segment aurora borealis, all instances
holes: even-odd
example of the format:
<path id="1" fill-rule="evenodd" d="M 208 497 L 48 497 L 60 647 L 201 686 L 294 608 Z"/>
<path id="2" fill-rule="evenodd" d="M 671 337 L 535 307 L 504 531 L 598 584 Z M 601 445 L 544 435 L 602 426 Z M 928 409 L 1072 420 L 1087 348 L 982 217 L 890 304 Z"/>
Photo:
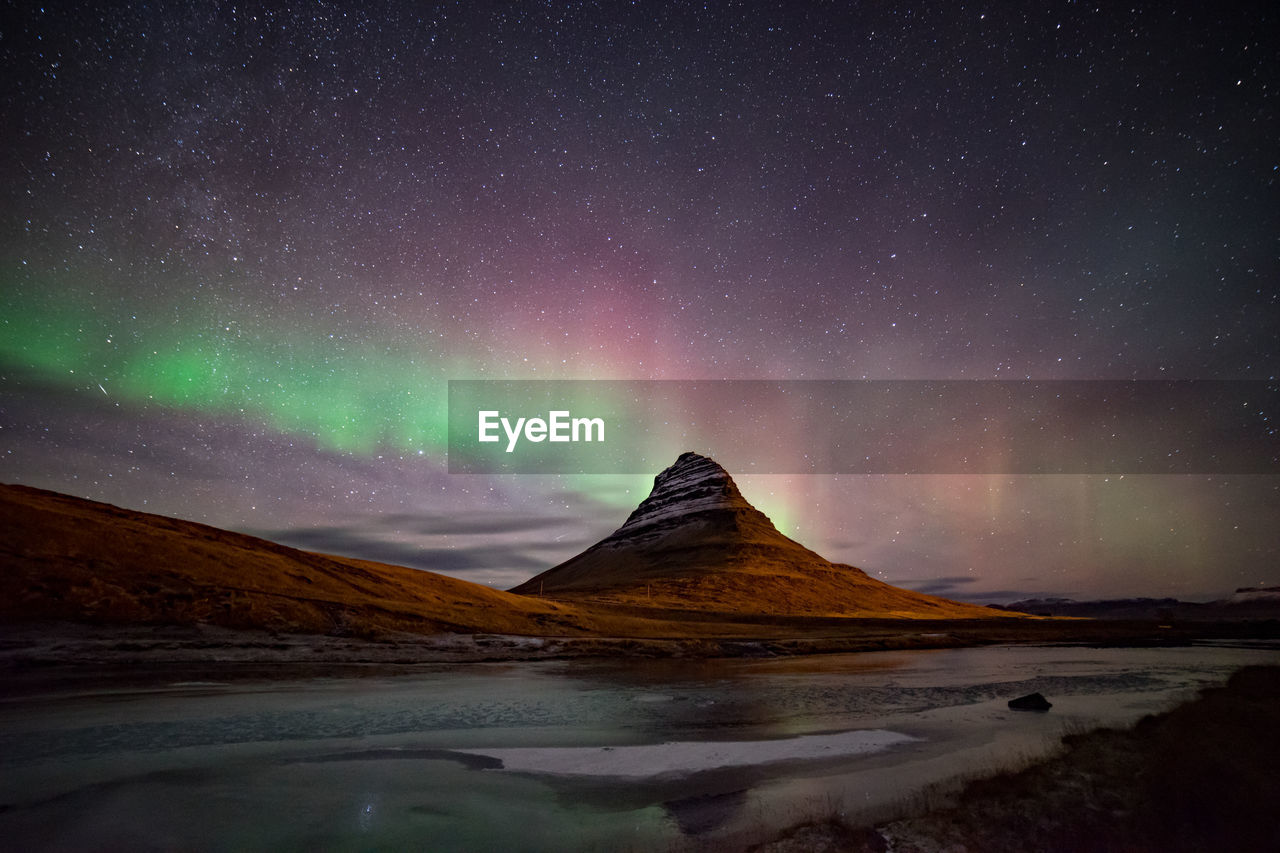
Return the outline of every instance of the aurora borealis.
<path id="1" fill-rule="evenodd" d="M 443 571 L 509 587 L 610 533 L 647 491 L 650 477 L 448 475 L 444 451 L 448 379 L 1276 379 L 1280 326 L 1276 12 L 1264 4 L 1156 4 L 1122 9 L 1084 4 L 418 3 L 9 5 L 0 37 L 4 149 L 0 268 L 0 478 L 251 532 L 291 544 Z M 1278 583 L 1275 476 L 1089 476 L 738 476 L 744 495 L 806 546 L 904 586 L 989 601 L 1041 595 L 1222 597 L 1238 586 Z M 786 413 L 763 413 L 769 441 L 801 441 Z M 673 434 L 668 462 L 689 449 Z"/>

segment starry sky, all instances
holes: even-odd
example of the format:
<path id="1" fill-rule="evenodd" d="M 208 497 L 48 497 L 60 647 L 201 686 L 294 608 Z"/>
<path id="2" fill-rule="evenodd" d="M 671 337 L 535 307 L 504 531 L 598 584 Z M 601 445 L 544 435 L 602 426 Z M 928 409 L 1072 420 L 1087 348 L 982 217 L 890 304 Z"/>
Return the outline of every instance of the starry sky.
<path id="1" fill-rule="evenodd" d="M 1280 139 L 1277 11 L 1268 3 L 652 3 L 375 2 L 6 4 L 0 26 L 0 478 L 253 533 L 292 545 L 432 569 L 494 586 L 510 587 L 606 536 L 647 493 L 652 475 L 464 475 L 447 473 L 448 379 L 1275 379 L 1280 368 Z M 1280 477 L 1255 475 L 1124 475 L 740 475 L 742 492 L 796 540 L 893 583 L 973 601 L 1007 601 L 1030 596 L 1219 598 L 1238 587 L 1278 582 Z M 799 440 L 781 419 L 769 441 Z"/>

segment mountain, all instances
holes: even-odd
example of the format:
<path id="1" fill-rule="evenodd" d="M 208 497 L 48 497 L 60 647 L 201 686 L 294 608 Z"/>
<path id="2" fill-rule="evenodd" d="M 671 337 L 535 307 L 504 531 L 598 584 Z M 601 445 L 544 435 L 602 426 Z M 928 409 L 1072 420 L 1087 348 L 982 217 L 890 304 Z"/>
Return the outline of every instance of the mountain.
<path id="1" fill-rule="evenodd" d="M 1168 598 L 1138 598 L 1078 601 L 1073 599 L 1058 597 L 1019 600 L 1006 605 L 992 605 L 993 608 L 1046 616 L 1098 619 L 1154 621 L 1185 617 L 1204 606 Z"/>
<path id="2" fill-rule="evenodd" d="M 1170 621 L 1191 622 L 1280 620 L 1280 588 L 1240 588 L 1227 598 L 1203 603 L 1182 601 L 1174 598 L 1139 598 L 1078 601 L 1066 598 L 1025 599 L 1005 605 L 992 605 L 992 608 L 1044 616 L 1086 618 L 1103 620 Z"/>
<path id="3" fill-rule="evenodd" d="M 301 551 L 247 535 L 23 486 L 0 485 L 0 624 L 60 621 L 110 625 L 211 625 L 305 633 L 371 636 L 394 632 L 423 634 L 484 632 L 538 635 L 578 634 L 616 627 L 570 606 L 525 598 L 430 572 Z"/>
<path id="4" fill-rule="evenodd" d="M 651 493 L 614 533 L 567 561 L 514 588 L 512 592 L 569 601 L 585 601 L 666 609 L 774 616 L 844 616 L 915 618 L 989 619 L 1012 614 L 900 589 L 869 577 L 860 569 L 829 561 L 779 532 L 768 518 L 745 499 L 729 474 L 712 459 L 693 453 L 683 453 L 674 464 L 656 476 Z"/>
<path id="5" fill-rule="evenodd" d="M 761 614 L 833 614 L 883 617 L 920 616 L 982 619 L 1005 626 L 1015 622 L 999 611 L 948 602 L 888 587 L 849 567 L 833 565 L 778 533 L 768 519 L 749 505 L 719 466 L 700 457 L 686 457 L 658 478 L 663 483 L 614 537 L 592 550 L 609 552 L 613 584 L 601 595 L 604 568 L 587 578 L 586 595 L 560 591 L 560 569 L 524 585 L 534 591 L 546 584 L 546 597 L 501 591 L 426 571 L 298 550 L 252 536 L 29 487 L 0 484 L 0 627 L 60 633 L 59 625 L 141 628 L 214 626 L 227 629 L 370 638 L 442 634 L 599 638 L 766 638 L 813 637 L 818 644 L 842 631 L 848 648 L 956 642 L 941 635 L 920 635 L 867 620 L 816 621 L 761 618 Z M 687 572 L 652 561 L 653 554 L 664 554 Z M 631 606 L 652 587 L 643 609 Z"/>

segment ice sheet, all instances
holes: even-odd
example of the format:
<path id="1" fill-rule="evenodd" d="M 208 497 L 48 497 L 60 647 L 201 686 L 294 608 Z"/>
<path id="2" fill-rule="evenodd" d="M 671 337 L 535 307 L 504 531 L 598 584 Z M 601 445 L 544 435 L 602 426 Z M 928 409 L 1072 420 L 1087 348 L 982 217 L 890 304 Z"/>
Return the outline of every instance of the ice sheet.
<path id="1" fill-rule="evenodd" d="M 785 761 L 845 757 L 885 750 L 895 745 L 917 740 L 911 735 L 880 729 L 873 729 L 772 740 L 676 742 L 634 746 L 488 749 L 469 753 L 502 760 L 504 770 L 561 775 L 599 776 L 638 778 L 675 774 L 689 774 L 715 769 L 766 764 Z"/>

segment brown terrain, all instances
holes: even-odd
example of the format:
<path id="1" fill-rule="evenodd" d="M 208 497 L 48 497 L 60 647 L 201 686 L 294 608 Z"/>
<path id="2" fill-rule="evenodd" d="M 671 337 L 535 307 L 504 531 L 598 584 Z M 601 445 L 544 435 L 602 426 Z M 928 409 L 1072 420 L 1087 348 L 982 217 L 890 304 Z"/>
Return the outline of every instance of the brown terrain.
<path id="1" fill-rule="evenodd" d="M 582 554 L 507 593 L 422 570 L 296 550 L 255 537 L 23 486 L 0 484 L 0 663 L 228 659 L 213 650 L 239 646 L 239 660 L 367 660 L 387 662 L 628 654 L 717 656 L 943 647 L 1006 642 L 1185 640 L 1188 634 L 1177 626 L 1042 619 L 919 594 L 878 582 L 851 566 L 832 563 L 784 536 L 741 496 L 729 475 L 709 459 L 688 453 L 656 478 L 653 491 L 618 531 Z"/>
<path id="2" fill-rule="evenodd" d="M 576 565 L 577 585 L 557 583 L 562 566 L 508 593 L 430 572 L 297 550 L 247 535 L 20 486 L 0 487 L 0 558 L 6 568 L 0 579 L 1 621 L 63 620 L 123 624 L 202 624 L 308 633 L 494 633 L 536 636 L 698 634 L 691 612 L 713 612 L 721 625 L 731 616 L 853 616 L 1010 619 L 1012 614 L 913 593 L 871 580 L 859 570 L 830 563 L 777 532 L 769 520 L 743 500 L 727 473 L 712 461 L 689 454 L 657 478 L 654 494 L 635 512 L 629 525 L 659 502 L 668 512 L 660 541 L 637 548 L 609 549 L 617 534 L 590 551 L 591 566 Z M 709 509 L 695 504 L 702 495 L 669 488 L 692 468 L 713 478 L 700 487 L 717 489 L 726 506 Z M 547 587 L 545 596 L 533 594 L 535 584 Z M 641 586 L 656 588 L 652 599 Z M 586 574 L 589 588 L 579 589 Z"/>
<path id="3" fill-rule="evenodd" d="M 22 486 L 0 485 L 0 621 L 8 623 L 57 620 L 103 624 L 210 625 L 315 634 L 403 632 L 424 634 L 480 631 L 519 634 L 564 634 L 590 631 L 596 625 L 577 608 L 506 593 L 430 572 L 302 551 L 243 534 Z"/>

